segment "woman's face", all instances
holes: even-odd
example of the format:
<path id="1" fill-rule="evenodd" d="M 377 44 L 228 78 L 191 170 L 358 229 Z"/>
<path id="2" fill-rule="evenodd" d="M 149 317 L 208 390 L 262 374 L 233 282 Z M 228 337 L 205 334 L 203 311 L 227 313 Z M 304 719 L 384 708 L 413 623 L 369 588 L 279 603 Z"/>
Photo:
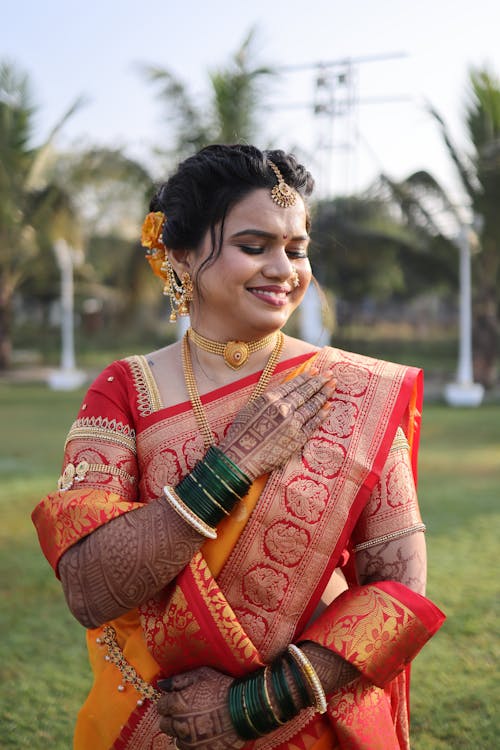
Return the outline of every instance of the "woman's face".
<path id="1" fill-rule="evenodd" d="M 191 311 L 191 321 L 194 328 L 205 336 L 219 340 L 237 339 L 250 340 L 261 337 L 282 327 L 303 298 L 311 279 L 311 269 L 307 254 L 309 241 L 306 225 L 306 209 L 300 196 L 293 207 L 283 208 L 275 204 L 271 198 L 269 189 L 257 189 L 236 204 L 226 217 L 222 250 L 216 261 L 202 270 L 198 282 L 201 289 L 201 295 L 195 290 Z M 210 254 L 212 247 L 211 238 L 208 232 L 198 253 L 188 253 L 191 274 L 195 279 L 197 269 Z M 300 283 L 298 287 L 293 286 L 293 265 L 296 269 Z"/>

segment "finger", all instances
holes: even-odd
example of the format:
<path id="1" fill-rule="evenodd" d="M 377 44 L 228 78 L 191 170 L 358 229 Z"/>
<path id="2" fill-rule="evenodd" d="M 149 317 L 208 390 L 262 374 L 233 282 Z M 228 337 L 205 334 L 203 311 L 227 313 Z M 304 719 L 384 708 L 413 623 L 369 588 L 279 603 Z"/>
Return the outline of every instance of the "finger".
<path id="1" fill-rule="evenodd" d="M 167 678 L 158 681 L 158 686 L 162 691 L 167 692 L 183 690 L 191 685 L 195 683 L 195 676 L 188 672 Z"/>
<path id="2" fill-rule="evenodd" d="M 328 417 L 331 412 L 332 403 L 327 402 L 317 414 L 306 422 L 304 424 L 302 430 L 306 433 L 307 437 L 313 434 L 325 421 Z"/>
<path id="3" fill-rule="evenodd" d="M 330 397 L 330 393 L 323 390 L 313 396 L 295 410 L 295 414 L 302 420 L 302 424 L 313 418 L 327 402 Z"/>
<path id="4" fill-rule="evenodd" d="M 325 400 L 333 395 L 336 385 L 336 380 L 330 376 L 326 382 L 322 382 L 319 388 L 316 379 L 310 380 L 302 385 L 300 388 L 292 392 L 286 397 L 286 401 L 292 404 L 297 410 L 310 400 L 316 398 L 318 394 L 322 394 L 325 396 Z"/>
<path id="5" fill-rule="evenodd" d="M 310 396 L 320 390 L 332 377 L 332 373 L 329 371 L 315 375 L 306 372 L 276 387 L 267 391 L 268 394 L 274 393 L 283 399 L 295 391 L 304 392 Z"/>

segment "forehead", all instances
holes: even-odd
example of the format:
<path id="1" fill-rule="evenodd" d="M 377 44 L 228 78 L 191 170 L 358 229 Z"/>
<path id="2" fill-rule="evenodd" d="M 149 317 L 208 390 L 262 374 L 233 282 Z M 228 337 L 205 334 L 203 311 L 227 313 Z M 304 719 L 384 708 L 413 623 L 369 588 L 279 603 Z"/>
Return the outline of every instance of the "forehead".
<path id="1" fill-rule="evenodd" d="M 226 236 L 247 228 L 257 229 L 275 234 L 287 234 L 291 236 L 306 235 L 306 211 L 304 203 L 300 195 L 298 195 L 295 205 L 285 208 L 279 206 L 271 199 L 270 189 L 258 189 L 249 194 L 235 205 L 226 216 L 225 231 Z"/>

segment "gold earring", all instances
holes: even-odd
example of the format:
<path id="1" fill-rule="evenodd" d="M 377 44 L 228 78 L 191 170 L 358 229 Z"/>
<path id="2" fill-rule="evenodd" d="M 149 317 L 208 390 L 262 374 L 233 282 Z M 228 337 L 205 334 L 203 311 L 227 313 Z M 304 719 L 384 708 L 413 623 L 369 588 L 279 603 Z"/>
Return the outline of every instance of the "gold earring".
<path id="1" fill-rule="evenodd" d="M 291 270 L 292 268 L 290 277 L 292 285 L 294 288 L 298 288 L 300 285 L 300 280 L 298 272 L 296 267 L 292 263 Z"/>
<path id="2" fill-rule="evenodd" d="M 177 278 L 174 270 L 169 258 L 167 256 L 162 265 L 161 271 L 165 274 L 166 280 L 163 291 L 164 295 L 169 297 L 171 307 L 170 322 L 175 322 L 178 316 L 180 317 L 189 315 L 189 304 L 193 299 L 193 284 L 190 276 L 187 271 L 183 273 L 180 284 L 177 282 Z"/>

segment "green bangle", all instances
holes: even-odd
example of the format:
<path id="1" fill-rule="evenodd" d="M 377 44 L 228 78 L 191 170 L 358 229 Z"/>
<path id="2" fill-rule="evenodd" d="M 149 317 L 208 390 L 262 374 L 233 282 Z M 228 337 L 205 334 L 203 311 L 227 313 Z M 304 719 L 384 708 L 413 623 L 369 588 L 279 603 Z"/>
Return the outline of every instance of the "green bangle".
<path id="1" fill-rule="evenodd" d="M 308 707 L 312 705 L 311 697 L 308 688 L 306 680 L 304 675 L 291 655 L 287 653 L 285 659 L 290 668 L 301 699 L 303 703 L 303 708 Z"/>
<path id="2" fill-rule="evenodd" d="M 271 665 L 271 682 L 281 714 L 283 721 L 288 721 L 297 715 L 298 711 L 293 700 L 284 671 L 284 659 L 282 657 Z"/>

